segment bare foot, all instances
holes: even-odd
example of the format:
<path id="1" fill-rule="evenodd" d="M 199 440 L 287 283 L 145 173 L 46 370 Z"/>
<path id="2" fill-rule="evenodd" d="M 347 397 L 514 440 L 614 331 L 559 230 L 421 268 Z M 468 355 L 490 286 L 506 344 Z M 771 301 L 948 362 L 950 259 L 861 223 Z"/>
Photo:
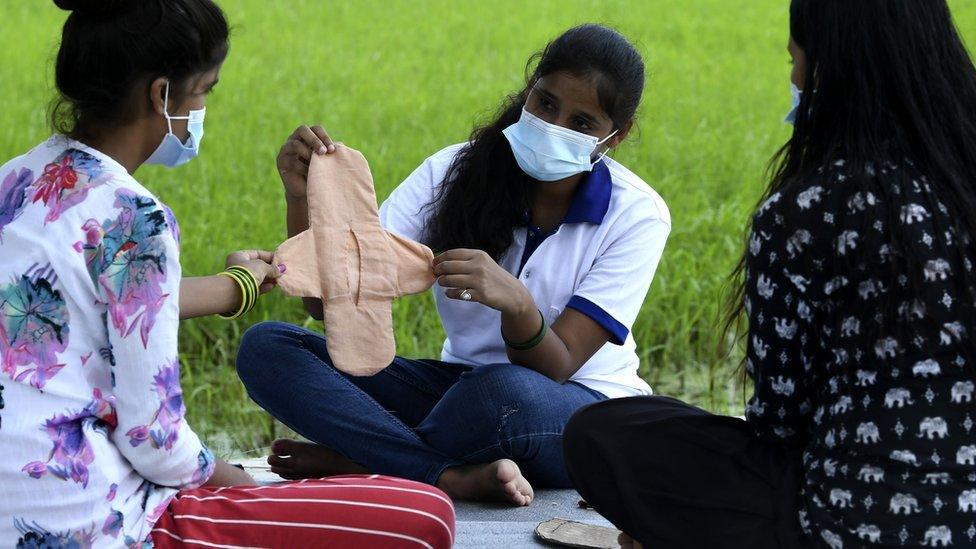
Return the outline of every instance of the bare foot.
<path id="1" fill-rule="evenodd" d="M 618 537 L 618 542 L 622 549 L 642 549 L 643 546 L 628 535 L 622 532 Z"/>
<path id="2" fill-rule="evenodd" d="M 518 506 L 526 506 L 530 504 L 534 496 L 533 488 L 522 475 L 516 463 L 508 459 L 501 459 L 491 463 L 460 466 L 450 468 L 444 471 L 438 481 L 436 486 L 454 498 L 465 500 L 495 500 L 508 502 Z"/>
<path id="3" fill-rule="evenodd" d="M 367 474 L 369 471 L 345 457 L 329 449 L 317 444 L 287 439 L 278 439 L 273 442 L 268 460 L 272 472 L 287 480 L 296 480 L 310 478 L 320 478 L 337 475 L 352 474 Z"/>

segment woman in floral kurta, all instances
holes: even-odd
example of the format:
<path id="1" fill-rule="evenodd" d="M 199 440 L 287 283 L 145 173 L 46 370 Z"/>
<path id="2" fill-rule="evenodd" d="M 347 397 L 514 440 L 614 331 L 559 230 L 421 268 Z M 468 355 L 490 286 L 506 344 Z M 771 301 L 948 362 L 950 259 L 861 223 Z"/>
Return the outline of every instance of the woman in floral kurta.
<path id="1" fill-rule="evenodd" d="M 0 167 L 0 516 L 0 547 L 42 548 L 227 546 L 272 547 L 450 547 L 455 534 L 452 502 L 436 488 L 388 477 L 354 475 L 257 487 L 248 474 L 213 456 L 187 424 L 179 377 L 177 335 L 179 319 L 240 311 L 253 304 L 254 294 L 269 291 L 285 266 L 270 264 L 271 252 L 250 251 L 231 254 L 226 262 L 241 278 L 214 276 L 181 279 L 178 226 L 171 211 L 131 176 L 146 162 L 178 167 L 198 154 L 207 95 L 215 84 L 227 52 L 228 26 L 222 12 L 211 0 L 54 0 L 57 5 L 72 12 L 65 22 L 55 75 L 61 102 L 69 114 L 49 140 Z"/>
<path id="2" fill-rule="evenodd" d="M 214 457 L 185 422 L 177 352 L 180 278 L 179 231 L 170 210 L 111 158 L 65 137 L 54 137 L 0 168 L 0 352 L 4 406 L 0 413 L 0 439 L 5 447 L 0 464 L 0 483 L 4 488 L 0 515 L 14 520 L 0 520 L 0 543 L 48 539 L 85 545 L 104 536 L 130 543 L 143 540 L 177 489 L 199 487 L 213 473 Z"/>

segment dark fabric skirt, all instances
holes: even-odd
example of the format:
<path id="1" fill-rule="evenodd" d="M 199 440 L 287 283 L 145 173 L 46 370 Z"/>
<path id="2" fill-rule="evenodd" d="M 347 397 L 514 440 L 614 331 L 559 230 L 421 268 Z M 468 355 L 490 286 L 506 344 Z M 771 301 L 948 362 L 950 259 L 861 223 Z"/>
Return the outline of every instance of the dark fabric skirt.
<path id="1" fill-rule="evenodd" d="M 813 546 L 802 535 L 798 518 L 800 457 L 786 451 L 783 447 L 758 439 L 745 421 L 734 417 L 718 416 L 668 397 L 655 396 L 614 399 L 583 408 L 573 416 L 564 434 L 564 451 L 569 475 L 584 498 L 617 527 L 644 545 L 645 549 L 686 548 L 788 548 Z"/>

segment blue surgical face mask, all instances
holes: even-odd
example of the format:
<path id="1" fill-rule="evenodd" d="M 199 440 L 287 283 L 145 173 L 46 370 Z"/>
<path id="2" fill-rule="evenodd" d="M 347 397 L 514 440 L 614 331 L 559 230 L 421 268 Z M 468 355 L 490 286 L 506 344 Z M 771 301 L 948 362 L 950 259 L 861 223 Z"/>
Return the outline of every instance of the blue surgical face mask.
<path id="1" fill-rule="evenodd" d="M 791 82 L 792 107 L 789 113 L 783 121 L 790 124 L 795 124 L 796 117 L 802 97 L 802 91 L 795 84 Z"/>
<path id="2" fill-rule="evenodd" d="M 584 172 L 591 171 L 594 165 L 602 159 L 605 153 L 595 160 L 591 159 L 597 147 L 611 138 L 617 131 L 612 132 L 604 140 L 548 123 L 533 115 L 523 108 L 519 121 L 506 128 L 503 133 L 510 144 L 517 163 L 526 174 L 539 181 L 557 181 Z"/>
<path id="3" fill-rule="evenodd" d="M 164 115 L 167 121 L 168 131 L 158 147 L 145 163 L 150 164 L 157 164 L 172 168 L 185 164 L 197 156 L 204 133 L 203 127 L 206 109 L 190 110 L 187 116 L 171 116 L 168 112 L 169 83 L 167 81 L 164 97 Z M 173 133 L 172 120 L 187 120 L 187 129 L 189 136 L 185 144 Z"/>

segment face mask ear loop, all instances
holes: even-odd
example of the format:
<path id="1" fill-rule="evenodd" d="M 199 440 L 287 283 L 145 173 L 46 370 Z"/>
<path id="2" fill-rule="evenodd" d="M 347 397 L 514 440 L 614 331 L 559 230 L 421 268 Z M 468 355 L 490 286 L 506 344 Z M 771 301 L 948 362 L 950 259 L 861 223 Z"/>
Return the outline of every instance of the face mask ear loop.
<path id="1" fill-rule="evenodd" d="M 164 96 L 164 115 L 166 119 L 168 127 L 168 133 L 173 135 L 172 123 L 171 118 L 168 112 L 168 99 L 170 84 L 167 80 Z"/>
<path id="2" fill-rule="evenodd" d="M 597 143 L 597 147 L 604 143 L 605 143 L 610 139 L 616 134 L 617 134 L 619 130 L 615 130 L 602 140 Z M 609 152 L 610 148 L 608 147 L 604 152 L 600 154 L 598 158 L 594 162 L 594 164 L 599 163 Z"/>

